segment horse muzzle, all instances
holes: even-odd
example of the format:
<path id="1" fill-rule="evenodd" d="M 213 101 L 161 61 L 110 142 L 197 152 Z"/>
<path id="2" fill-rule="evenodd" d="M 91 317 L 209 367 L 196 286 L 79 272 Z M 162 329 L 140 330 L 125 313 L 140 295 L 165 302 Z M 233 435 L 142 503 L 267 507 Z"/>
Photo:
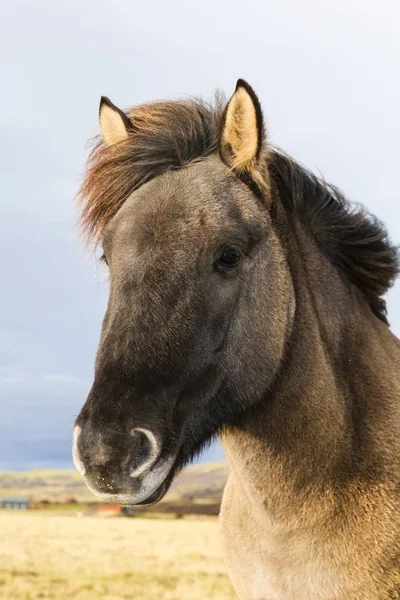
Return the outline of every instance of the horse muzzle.
<path id="1" fill-rule="evenodd" d="M 172 477 L 170 477 L 176 454 L 167 457 L 162 456 L 161 445 L 157 437 L 150 430 L 140 427 L 135 428 L 125 435 L 115 435 L 113 440 L 107 439 L 98 432 L 91 431 L 88 426 L 75 425 L 73 437 L 73 458 L 75 466 L 83 477 L 87 486 L 95 495 L 108 502 L 125 505 L 148 505 L 159 501 L 167 491 Z"/>

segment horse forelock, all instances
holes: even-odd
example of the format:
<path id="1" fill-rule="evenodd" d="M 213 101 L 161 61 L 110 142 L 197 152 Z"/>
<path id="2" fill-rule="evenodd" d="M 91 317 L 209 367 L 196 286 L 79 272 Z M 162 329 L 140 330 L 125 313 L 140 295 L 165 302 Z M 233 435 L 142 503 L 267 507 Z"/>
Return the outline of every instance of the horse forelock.
<path id="1" fill-rule="evenodd" d="M 223 96 L 217 92 L 213 103 L 206 103 L 199 99 L 191 99 L 184 101 L 165 101 L 146 104 L 131 108 L 126 112 L 133 126 L 126 140 L 113 146 L 108 146 L 100 136 L 95 137 L 92 142 L 93 146 L 88 159 L 86 172 L 78 196 L 81 207 L 80 223 L 83 231 L 88 240 L 97 244 L 100 240 L 104 229 L 128 197 L 142 185 L 169 170 L 181 168 L 193 161 L 217 152 L 221 120 L 225 103 Z"/>

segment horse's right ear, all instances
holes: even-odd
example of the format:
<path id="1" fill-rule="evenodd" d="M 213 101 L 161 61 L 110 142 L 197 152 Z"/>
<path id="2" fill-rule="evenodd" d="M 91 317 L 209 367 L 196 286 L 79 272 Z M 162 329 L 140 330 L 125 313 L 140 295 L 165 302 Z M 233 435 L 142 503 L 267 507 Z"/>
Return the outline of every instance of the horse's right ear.
<path id="1" fill-rule="evenodd" d="M 124 112 L 117 107 L 106 97 L 102 96 L 100 101 L 99 116 L 100 128 L 106 144 L 110 146 L 120 142 L 128 138 L 128 132 L 132 127 L 132 123 Z"/>

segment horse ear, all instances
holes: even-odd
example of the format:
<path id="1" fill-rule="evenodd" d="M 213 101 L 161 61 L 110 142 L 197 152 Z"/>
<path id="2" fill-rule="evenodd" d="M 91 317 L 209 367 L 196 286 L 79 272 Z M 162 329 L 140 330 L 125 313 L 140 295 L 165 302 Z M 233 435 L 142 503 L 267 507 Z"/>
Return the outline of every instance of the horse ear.
<path id="1" fill-rule="evenodd" d="M 100 101 L 99 116 L 100 128 L 106 144 L 110 146 L 120 142 L 128 138 L 128 131 L 132 128 L 132 124 L 126 114 L 117 107 L 106 97 L 102 96 Z"/>
<path id="2" fill-rule="evenodd" d="M 239 79 L 237 83 L 235 91 L 227 105 L 222 121 L 222 125 L 219 150 L 223 161 L 240 175 L 248 175 L 258 184 L 262 176 L 260 160 L 265 143 L 265 138 L 262 112 L 259 100 L 251 87 L 246 81 Z"/>

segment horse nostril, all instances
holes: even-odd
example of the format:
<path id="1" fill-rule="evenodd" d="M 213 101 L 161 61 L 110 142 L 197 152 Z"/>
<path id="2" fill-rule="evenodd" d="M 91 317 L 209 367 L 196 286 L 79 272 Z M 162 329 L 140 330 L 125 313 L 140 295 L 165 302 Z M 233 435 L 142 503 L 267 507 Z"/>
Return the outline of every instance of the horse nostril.
<path id="1" fill-rule="evenodd" d="M 131 435 L 135 438 L 137 445 L 136 451 L 130 464 L 129 475 L 132 477 L 138 477 L 146 471 L 150 469 L 156 461 L 159 455 L 159 445 L 156 438 L 152 432 L 143 428 L 136 428 L 131 431 Z"/>
<path id="2" fill-rule="evenodd" d="M 151 447 L 149 439 L 142 431 L 138 430 L 133 430 L 131 434 L 135 439 L 136 443 L 136 447 L 134 453 L 134 457 L 130 464 L 130 472 L 137 471 L 142 464 L 146 461 L 149 456 L 151 452 Z"/>

